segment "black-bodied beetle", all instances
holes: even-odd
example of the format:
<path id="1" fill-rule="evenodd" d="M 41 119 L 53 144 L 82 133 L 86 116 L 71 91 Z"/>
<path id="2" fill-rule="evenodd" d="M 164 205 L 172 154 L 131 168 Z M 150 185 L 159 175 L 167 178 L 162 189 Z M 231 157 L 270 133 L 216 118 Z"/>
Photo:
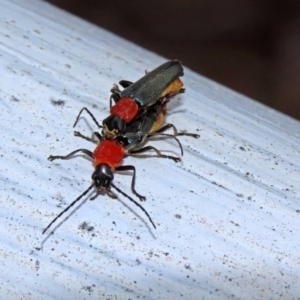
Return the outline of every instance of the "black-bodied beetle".
<path id="1" fill-rule="evenodd" d="M 119 84 L 124 88 L 121 92 L 119 88 L 116 84 L 111 90 L 110 105 L 110 115 L 102 121 L 102 125 L 99 124 L 91 112 L 85 107 L 81 110 L 73 126 L 75 126 L 81 114 L 84 110 L 87 111 L 99 128 L 103 128 L 102 133 L 107 139 L 113 139 L 119 136 L 125 131 L 127 124 L 131 122 L 134 118 L 144 110 L 153 105 L 160 99 L 170 99 L 171 97 L 184 92 L 183 84 L 179 77 L 183 76 L 183 68 L 181 64 L 178 60 L 174 60 L 166 62 L 144 76 L 134 83 L 124 80 L 120 81 Z M 112 107 L 112 100 L 116 103 Z"/>
<path id="2" fill-rule="evenodd" d="M 168 124 L 161 126 L 164 120 L 169 99 L 165 100 L 161 99 L 155 104 L 150 107 L 131 122 L 129 124 L 124 134 L 116 139 L 106 139 L 97 132 L 94 132 L 95 136 L 99 139 L 99 143 L 93 152 L 86 149 L 78 149 L 64 156 L 49 156 L 49 160 L 63 159 L 63 160 L 71 158 L 74 155 L 81 152 L 92 158 L 94 162 L 95 170 L 92 175 L 93 184 L 85 191 L 60 213 L 55 217 L 43 231 L 44 234 L 52 224 L 84 196 L 95 186 L 98 193 L 106 193 L 113 197 L 117 197 L 110 190 L 111 187 L 119 192 L 144 211 L 154 228 L 156 227 L 150 216 L 142 206 L 112 183 L 114 177 L 113 174 L 116 171 L 133 171 L 131 186 L 132 192 L 142 201 L 146 199 L 135 191 L 135 183 L 136 171 L 134 166 L 130 165 L 120 166 L 125 156 L 135 155 L 141 153 L 152 150 L 156 152 L 156 157 L 168 158 L 178 162 L 181 158 L 162 154 L 159 150 L 152 146 L 147 146 L 143 147 L 144 142 L 151 136 L 162 135 L 168 138 L 174 138 L 178 143 L 183 154 L 181 143 L 175 136 L 191 136 L 197 139 L 200 135 L 183 132 L 177 132 L 176 127 L 172 124 Z M 175 134 L 168 134 L 162 133 L 172 127 Z M 75 135 L 92 141 L 94 141 L 76 131 Z"/>

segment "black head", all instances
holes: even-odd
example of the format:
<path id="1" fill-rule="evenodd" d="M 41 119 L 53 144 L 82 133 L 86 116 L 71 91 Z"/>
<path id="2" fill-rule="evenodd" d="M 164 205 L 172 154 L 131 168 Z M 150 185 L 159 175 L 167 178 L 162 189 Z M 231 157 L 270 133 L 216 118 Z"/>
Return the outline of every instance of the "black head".
<path id="1" fill-rule="evenodd" d="M 108 190 L 114 177 L 113 174 L 112 170 L 110 166 L 104 163 L 103 163 L 96 166 L 95 170 L 92 175 L 92 178 L 98 191 L 99 192 L 103 192 Z"/>
<path id="2" fill-rule="evenodd" d="M 107 138 L 112 139 L 110 138 L 114 138 L 121 134 L 125 130 L 126 126 L 126 122 L 122 119 L 120 117 L 113 115 L 111 115 L 102 121 L 103 127 L 102 134 Z"/>

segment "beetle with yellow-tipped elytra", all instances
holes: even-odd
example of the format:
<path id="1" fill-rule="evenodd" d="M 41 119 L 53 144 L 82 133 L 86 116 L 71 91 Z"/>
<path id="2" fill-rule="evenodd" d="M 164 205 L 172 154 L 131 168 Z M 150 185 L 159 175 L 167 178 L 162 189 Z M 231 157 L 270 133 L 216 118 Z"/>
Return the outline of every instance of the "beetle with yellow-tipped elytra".
<path id="1" fill-rule="evenodd" d="M 183 84 L 179 77 L 183 76 L 183 68 L 181 64 L 178 60 L 172 60 L 164 63 L 150 72 L 147 72 L 145 76 L 133 83 L 124 79 L 118 83 L 125 89 L 121 91 L 116 84 L 111 90 L 112 93 L 110 99 L 110 115 L 102 121 L 102 125 L 100 125 L 94 116 L 86 107 L 82 108 L 73 126 L 75 126 L 82 112 L 85 111 L 90 115 L 98 127 L 98 128 L 102 128 L 102 135 L 106 138 L 113 139 L 123 134 L 126 130 L 128 124 L 149 107 L 155 104 L 160 99 L 170 99 L 171 97 L 184 92 Z M 116 103 L 112 107 L 112 100 Z"/>

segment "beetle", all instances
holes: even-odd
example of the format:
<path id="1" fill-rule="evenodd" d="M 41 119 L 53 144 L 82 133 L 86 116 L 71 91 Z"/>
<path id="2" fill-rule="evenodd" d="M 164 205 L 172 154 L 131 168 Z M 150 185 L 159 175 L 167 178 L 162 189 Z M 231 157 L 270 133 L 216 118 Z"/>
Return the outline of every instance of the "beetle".
<path id="1" fill-rule="evenodd" d="M 110 115 L 102 121 L 102 125 L 100 125 L 91 112 L 86 107 L 82 108 L 77 117 L 73 126 L 74 128 L 82 112 L 85 111 L 90 115 L 99 128 L 103 128 L 101 133 L 107 138 L 112 139 L 122 134 L 126 129 L 127 124 L 129 123 L 142 111 L 155 104 L 160 99 L 169 99 L 179 93 L 183 93 L 184 91 L 183 84 L 179 77 L 183 76 L 183 68 L 181 64 L 178 60 L 174 60 L 166 62 L 147 74 L 134 83 L 124 80 L 120 81 L 119 84 L 124 88 L 121 92 L 117 85 L 114 85 L 111 90 L 110 105 Z M 112 100 L 116 103 L 112 107 Z"/>
<path id="2" fill-rule="evenodd" d="M 176 136 L 184 135 L 198 138 L 199 135 L 190 133 L 178 132 L 176 128 L 173 124 L 167 124 L 161 127 L 164 120 L 168 100 L 161 100 L 149 108 L 132 122 L 129 125 L 125 134 L 116 139 L 106 139 L 97 132 L 93 134 L 99 139 L 99 143 L 93 152 L 86 149 L 78 149 L 64 156 L 54 156 L 50 155 L 48 159 L 52 161 L 56 159 L 68 159 L 77 153 L 81 152 L 93 159 L 95 168 L 92 176 L 93 184 L 68 206 L 56 217 L 55 217 L 43 231 L 43 235 L 51 225 L 62 215 L 84 196 L 95 186 L 98 193 L 106 193 L 113 198 L 117 197 L 110 190 L 111 187 L 118 191 L 143 210 L 155 229 L 156 227 L 150 216 L 142 206 L 112 183 L 114 177 L 113 172 L 132 171 L 132 175 L 131 188 L 133 193 L 142 201 L 147 199 L 135 191 L 135 184 L 136 170 L 134 166 L 130 165 L 120 166 L 122 161 L 125 156 L 133 155 L 152 150 L 156 151 L 156 156 L 171 159 L 178 163 L 181 158 L 162 154 L 159 150 L 152 146 L 143 147 L 144 142 L 153 135 L 163 135 L 167 137 L 174 138 L 178 143 L 181 149 L 183 155 L 182 147 Z M 166 134 L 162 132 L 172 127 L 175 134 Z M 90 140 L 90 138 L 86 137 L 79 132 L 75 132 L 75 135 Z"/>
<path id="3" fill-rule="evenodd" d="M 78 149 L 65 156 L 53 156 L 51 155 L 47 158 L 52 161 L 56 159 L 68 159 L 78 152 L 82 152 L 94 160 L 95 169 L 92 175 L 93 182 L 87 190 L 85 191 L 51 221 L 47 227 L 42 231 L 43 235 L 53 223 L 84 196 L 95 186 L 98 193 L 106 193 L 113 198 L 117 197 L 109 190 L 112 187 L 127 198 L 136 205 L 142 209 L 155 229 L 156 227 L 150 216 L 144 208 L 137 202 L 117 187 L 112 183 L 114 171 L 126 171 L 130 170 L 133 171 L 132 181 L 131 186 L 132 190 L 141 200 L 145 200 L 145 197 L 137 193 L 134 188 L 135 182 L 135 167 L 130 165 L 124 166 L 118 166 L 121 162 L 125 155 L 125 148 L 116 140 L 103 140 L 97 145 L 96 149 L 92 152 L 86 149 Z M 102 139 L 100 135 L 96 132 L 95 135 Z"/>

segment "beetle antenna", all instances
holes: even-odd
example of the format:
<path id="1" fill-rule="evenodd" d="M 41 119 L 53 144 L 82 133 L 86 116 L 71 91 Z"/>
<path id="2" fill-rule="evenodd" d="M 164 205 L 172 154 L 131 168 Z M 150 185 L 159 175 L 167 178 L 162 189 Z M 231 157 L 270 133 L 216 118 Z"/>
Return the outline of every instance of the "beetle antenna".
<path id="1" fill-rule="evenodd" d="M 69 205 L 53 219 L 49 224 L 43 231 L 42 234 L 44 234 L 55 221 L 59 218 L 66 212 L 77 202 L 91 190 L 94 185 L 94 182 L 91 186 L 78 197 Z"/>
<path id="2" fill-rule="evenodd" d="M 132 198 L 125 193 L 113 184 L 111 182 L 111 186 L 120 193 L 127 198 L 142 210 L 146 215 L 155 229 L 156 229 L 156 227 L 150 216 L 146 210 L 145 211 L 144 207 L 137 202 Z"/>
<path id="3" fill-rule="evenodd" d="M 94 122 L 98 127 L 98 128 L 102 128 L 103 126 L 100 125 L 92 113 L 85 107 L 83 107 L 80 111 L 77 117 L 73 126 L 73 128 L 75 127 L 83 111 L 86 111 L 90 116 Z"/>

